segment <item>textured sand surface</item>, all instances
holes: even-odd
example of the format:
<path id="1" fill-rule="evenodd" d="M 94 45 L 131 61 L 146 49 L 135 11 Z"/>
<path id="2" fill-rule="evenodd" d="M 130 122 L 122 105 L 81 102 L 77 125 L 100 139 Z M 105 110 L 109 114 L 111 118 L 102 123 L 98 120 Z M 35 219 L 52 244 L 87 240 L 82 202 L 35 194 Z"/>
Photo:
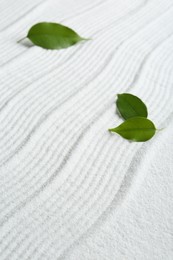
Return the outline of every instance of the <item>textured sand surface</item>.
<path id="1" fill-rule="evenodd" d="M 172 147 L 173 117 L 173 0 L 49 0 L 45 1 L 37 0 L 1 0 L 0 5 L 0 184 L 0 260 L 7 260 L 73 260 L 125 260 L 142 259 L 173 260 L 173 254 L 172 192 L 173 179 L 173 151 Z M 117 135 L 111 135 L 106 129 L 116 126 L 122 121 L 115 112 L 115 101 L 116 93 L 129 92 L 141 97 L 149 108 L 149 116 L 155 123 L 158 128 L 166 128 L 147 143 L 130 143 Z M 85 37 L 91 37 L 93 40 L 63 50 L 55 51 L 46 50 L 17 41 L 25 36 L 29 28 L 35 23 L 41 21 L 51 21 L 60 22 L 72 28 Z"/>

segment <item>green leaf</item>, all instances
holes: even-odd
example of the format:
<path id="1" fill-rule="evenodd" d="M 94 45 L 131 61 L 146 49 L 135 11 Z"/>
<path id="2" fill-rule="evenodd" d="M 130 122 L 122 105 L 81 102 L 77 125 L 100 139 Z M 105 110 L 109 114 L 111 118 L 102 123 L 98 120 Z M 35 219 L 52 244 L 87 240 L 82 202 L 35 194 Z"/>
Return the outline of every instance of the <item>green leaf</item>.
<path id="1" fill-rule="evenodd" d="M 120 135 L 124 138 L 130 140 L 138 142 L 144 142 L 152 138 L 154 135 L 156 131 L 155 124 L 154 126 L 153 122 L 148 119 L 141 117 L 134 117 L 136 118 L 132 118 L 128 119 L 123 123 L 117 127 L 112 129 L 109 129 L 110 132 L 114 132 Z"/>
<path id="2" fill-rule="evenodd" d="M 31 27 L 27 35 L 27 39 L 28 37 L 32 42 L 34 44 L 43 48 L 48 49 L 59 49 L 66 48 L 86 39 L 83 38 L 79 36 L 76 32 L 69 28 L 60 24 L 48 22 L 40 22 L 42 23 L 38 23 Z"/>
<path id="3" fill-rule="evenodd" d="M 148 114 L 146 105 L 144 104 L 142 100 L 135 96 L 131 94 L 125 93 L 121 94 L 118 94 L 118 98 L 116 103 L 119 111 L 121 115 L 124 119 L 128 119 L 134 117 L 143 117 L 147 118 Z"/>

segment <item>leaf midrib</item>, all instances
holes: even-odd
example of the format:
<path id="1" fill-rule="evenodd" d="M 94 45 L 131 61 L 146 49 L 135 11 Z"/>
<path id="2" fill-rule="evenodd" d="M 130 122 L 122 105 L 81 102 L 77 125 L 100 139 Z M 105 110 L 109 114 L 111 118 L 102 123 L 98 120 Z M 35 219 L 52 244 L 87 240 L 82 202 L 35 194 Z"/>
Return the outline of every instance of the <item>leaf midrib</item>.
<path id="1" fill-rule="evenodd" d="M 138 116 L 139 114 L 132 106 L 126 98 L 123 99 L 128 103 L 128 104 L 133 112 L 135 112 Z"/>
<path id="2" fill-rule="evenodd" d="M 146 131 L 155 131 L 156 129 L 153 128 L 133 128 L 133 129 L 123 129 L 123 130 L 119 130 L 119 131 L 121 131 L 121 132 L 129 132 L 129 131 L 140 131 L 140 130 L 146 130 Z M 118 129 L 117 130 L 118 130 Z"/>

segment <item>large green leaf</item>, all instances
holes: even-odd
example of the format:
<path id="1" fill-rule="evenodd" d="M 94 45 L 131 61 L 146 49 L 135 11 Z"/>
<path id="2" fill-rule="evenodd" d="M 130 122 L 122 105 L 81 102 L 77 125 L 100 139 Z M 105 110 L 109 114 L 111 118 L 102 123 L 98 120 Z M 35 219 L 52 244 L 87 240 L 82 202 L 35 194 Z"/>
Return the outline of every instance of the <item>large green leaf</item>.
<path id="1" fill-rule="evenodd" d="M 116 103 L 119 111 L 122 116 L 124 119 L 128 119 L 134 117 L 143 117 L 147 118 L 148 114 L 146 105 L 144 104 L 142 100 L 135 96 L 131 94 L 125 93 L 121 94 L 118 94 L 118 98 Z"/>
<path id="2" fill-rule="evenodd" d="M 153 122 L 148 119 L 141 117 L 134 117 L 136 118 L 132 118 L 128 119 L 123 123 L 117 127 L 112 129 L 109 129 L 110 132 L 114 132 L 120 135 L 126 139 L 138 142 L 144 142 L 152 138 L 154 135 L 156 131 L 155 124 L 154 126 Z"/>
<path id="3" fill-rule="evenodd" d="M 27 39 L 28 37 L 32 42 L 34 44 L 43 48 L 48 49 L 59 49 L 66 48 L 75 44 L 85 39 L 79 36 L 76 32 L 69 28 L 60 24 L 48 22 L 40 22 L 42 23 L 38 23 L 31 27 L 27 35 Z"/>

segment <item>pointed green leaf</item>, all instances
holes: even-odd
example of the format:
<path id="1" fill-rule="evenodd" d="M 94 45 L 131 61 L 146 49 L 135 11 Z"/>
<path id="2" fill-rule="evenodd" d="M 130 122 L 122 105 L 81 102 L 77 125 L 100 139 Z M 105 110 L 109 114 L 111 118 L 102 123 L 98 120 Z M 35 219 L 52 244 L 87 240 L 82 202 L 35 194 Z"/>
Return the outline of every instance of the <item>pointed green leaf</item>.
<path id="1" fill-rule="evenodd" d="M 131 118 L 127 120 L 123 123 L 117 127 L 112 129 L 109 129 L 110 132 L 114 132 L 120 135 L 124 138 L 130 140 L 138 142 L 144 142 L 152 138 L 154 135 L 156 131 L 155 124 L 154 126 L 153 122 L 148 119 L 141 117 L 134 117 L 136 118 Z"/>
<path id="2" fill-rule="evenodd" d="M 124 119 L 128 119 L 134 117 L 143 117 L 147 118 L 148 114 L 146 105 L 144 104 L 142 100 L 135 96 L 131 94 L 125 93 L 123 94 L 118 94 L 118 98 L 116 103 L 119 111 L 121 115 Z"/>
<path id="3" fill-rule="evenodd" d="M 59 49 L 66 48 L 75 44 L 85 39 L 79 36 L 76 32 L 69 28 L 60 24 L 48 22 L 40 22 L 42 23 L 38 23 L 31 27 L 27 35 L 27 39 L 28 37 L 32 42 L 34 44 L 43 48 L 48 49 Z"/>

